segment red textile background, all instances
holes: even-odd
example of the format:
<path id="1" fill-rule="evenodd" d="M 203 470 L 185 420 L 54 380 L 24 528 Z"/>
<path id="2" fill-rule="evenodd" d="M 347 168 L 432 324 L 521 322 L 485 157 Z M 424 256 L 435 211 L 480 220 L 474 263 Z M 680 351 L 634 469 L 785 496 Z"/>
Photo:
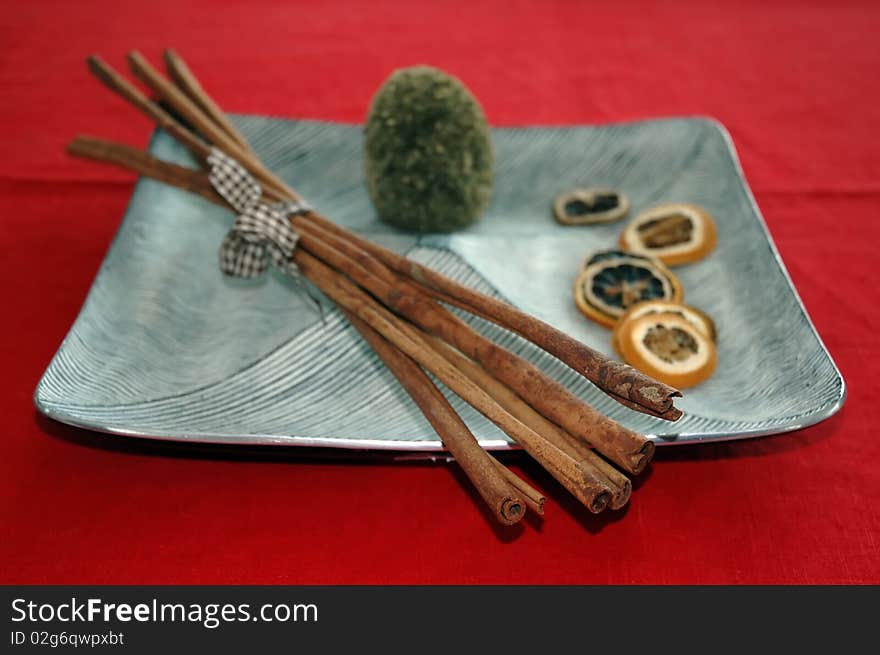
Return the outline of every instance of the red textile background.
<path id="1" fill-rule="evenodd" d="M 545 2 L 118 2 L 6 2 L 0 12 L 0 277 L 3 281 L 0 474 L 0 558 L 7 583 L 878 583 L 880 458 L 874 376 L 880 371 L 878 295 L 871 270 L 880 240 L 880 86 L 880 4 L 843 2 L 805 3 Z M 75 133 L 84 132 L 144 145 L 151 127 L 88 77 L 82 58 L 95 51 L 122 68 L 125 51 L 136 47 L 154 61 L 169 44 L 182 53 L 222 106 L 231 111 L 361 122 L 371 94 L 394 67 L 428 62 L 460 76 L 479 97 L 494 125 L 599 123 L 671 115 L 712 115 L 729 127 L 756 197 L 805 304 L 849 385 L 848 405 L 833 419 L 797 433 L 743 442 L 664 449 L 625 513 L 595 518 L 576 506 L 537 467 L 522 459 L 517 466 L 551 496 L 545 521 L 510 530 L 494 529 L 454 466 L 316 459 L 300 453 L 186 448 L 99 435 L 56 424 L 37 415 L 30 400 L 37 381 L 75 317 L 133 191 L 131 175 L 66 158 L 62 147 Z"/>

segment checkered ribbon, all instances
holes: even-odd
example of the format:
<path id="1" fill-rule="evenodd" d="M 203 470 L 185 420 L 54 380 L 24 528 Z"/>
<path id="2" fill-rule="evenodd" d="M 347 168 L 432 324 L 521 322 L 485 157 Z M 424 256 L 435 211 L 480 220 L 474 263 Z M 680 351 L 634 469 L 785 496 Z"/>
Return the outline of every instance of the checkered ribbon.
<path id="1" fill-rule="evenodd" d="M 224 274 L 236 277 L 251 278 L 257 277 L 265 271 L 270 257 L 273 264 L 286 275 L 298 276 L 298 269 L 291 260 L 298 238 L 288 219 L 290 215 L 306 212 L 310 209 L 306 205 L 290 202 L 268 204 L 259 200 L 262 192 L 260 185 L 238 162 L 216 148 L 211 151 L 207 159 L 210 168 L 209 179 L 215 190 L 239 213 L 232 228 L 225 238 L 219 250 L 220 267 Z"/>

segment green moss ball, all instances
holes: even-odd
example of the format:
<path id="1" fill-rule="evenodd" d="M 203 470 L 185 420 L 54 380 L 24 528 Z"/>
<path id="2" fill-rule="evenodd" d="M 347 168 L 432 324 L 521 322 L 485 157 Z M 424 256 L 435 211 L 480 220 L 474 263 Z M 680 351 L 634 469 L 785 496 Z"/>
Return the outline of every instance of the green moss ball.
<path id="1" fill-rule="evenodd" d="M 488 204 L 492 188 L 494 159 L 488 126 L 481 106 L 461 81 L 435 68 L 419 66 L 395 71 L 384 83 L 372 100 L 365 127 L 365 170 L 369 194 L 381 219 L 398 227 L 418 232 L 449 232 L 467 225 L 476 220 Z"/>

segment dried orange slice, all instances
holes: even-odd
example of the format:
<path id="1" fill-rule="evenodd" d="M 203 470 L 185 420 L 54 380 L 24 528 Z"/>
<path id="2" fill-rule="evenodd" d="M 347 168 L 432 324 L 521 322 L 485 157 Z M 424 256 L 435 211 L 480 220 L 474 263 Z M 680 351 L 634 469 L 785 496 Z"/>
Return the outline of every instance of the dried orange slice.
<path id="1" fill-rule="evenodd" d="M 654 378 L 679 389 L 693 386 L 707 379 L 714 371 L 717 364 L 717 353 L 714 343 L 703 331 L 679 314 L 667 313 L 657 313 L 630 319 L 622 323 L 617 336 L 617 345 L 623 358 L 627 363 Z"/>
<path id="2" fill-rule="evenodd" d="M 558 196 L 553 204 L 554 215 L 558 222 L 567 225 L 585 225 L 612 222 L 625 216 L 630 206 L 628 198 L 623 194 L 612 189 L 602 188 L 578 189 Z"/>
<path id="3" fill-rule="evenodd" d="M 613 256 L 603 257 L 604 253 L 599 253 L 588 260 L 587 265 L 576 279 L 574 293 L 576 305 L 587 317 L 607 327 L 612 327 L 630 306 L 645 300 L 664 299 L 678 302 L 683 298 L 683 290 L 678 278 L 659 261 L 639 256 L 630 256 L 625 253 L 617 253 Z"/>
<path id="4" fill-rule="evenodd" d="M 621 234 L 619 241 L 621 247 L 630 251 L 658 258 L 668 265 L 677 265 L 696 261 L 705 257 L 717 244 L 717 235 L 714 220 L 705 210 L 695 205 L 678 203 L 659 205 L 639 213 L 627 226 Z"/>
<path id="5" fill-rule="evenodd" d="M 638 303 L 629 308 L 616 324 L 612 336 L 612 346 L 617 353 L 621 354 L 619 343 L 619 333 L 623 325 L 628 321 L 644 316 L 662 313 L 675 314 L 681 316 L 701 331 L 715 343 L 717 343 L 717 328 L 712 318 L 704 312 L 690 305 L 662 300 L 651 300 Z"/>

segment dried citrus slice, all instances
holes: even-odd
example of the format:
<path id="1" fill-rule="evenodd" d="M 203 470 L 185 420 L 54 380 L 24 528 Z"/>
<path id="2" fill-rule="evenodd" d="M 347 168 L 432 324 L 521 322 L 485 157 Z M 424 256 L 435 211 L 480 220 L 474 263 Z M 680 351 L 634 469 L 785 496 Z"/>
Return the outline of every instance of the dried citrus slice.
<path id="1" fill-rule="evenodd" d="M 680 389 L 693 386 L 705 380 L 714 372 L 717 362 L 717 352 L 713 341 L 692 323 L 679 314 L 659 313 L 646 315 L 623 322 L 617 335 L 620 354 L 627 363 L 658 380 Z"/>
<path id="2" fill-rule="evenodd" d="M 717 343 L 717 329 L 713 320 L 708 314 L 690 305 L 662 300 L 651 300 L 638 303 L 628 309 L 615 326 L 612 336 L 612 346 L 617 353 L 621 354 L 619 344 L 619 333 L 626 322 L 643 316 L 662 313 L 679 315 L 688 321 L 713 341 Z"/>
<path id="3" fill-rule="evenodd" d="M 559 223 L 570 225 L 583 225 L 612 222 L 625 216 L 630 206 L 628 198 L 623 194 L 612 189 L 600 188 L 578 189 L 558 196 L 553 205 L 554 215 Z"/>
<path id="4" fill-rule="evenodd" d="M 576 279 L 574 291 L 575 301 L 580 311 L 593 320 L 611 328 L 630 306 L 642 301 L 658 299 L 680 301 L 683 296 L 682 287 L 677 277 L 659 261 L 638 256 L 634 257 L 624 256 L 602 258 L 587 266 Z"/>
<path id="5" fill-rule="evenodd" d="M 619 243 L 622 248 L 638 253 L 658 258 L 668 265 L 677 265 L 696 261 L 706 256 L 716 245 L 717 237 L 714 219 L 703 209 L 693 204 L 665 204 L 653 207 L 640 213 L 629 223 L 620 236 Z"/>

